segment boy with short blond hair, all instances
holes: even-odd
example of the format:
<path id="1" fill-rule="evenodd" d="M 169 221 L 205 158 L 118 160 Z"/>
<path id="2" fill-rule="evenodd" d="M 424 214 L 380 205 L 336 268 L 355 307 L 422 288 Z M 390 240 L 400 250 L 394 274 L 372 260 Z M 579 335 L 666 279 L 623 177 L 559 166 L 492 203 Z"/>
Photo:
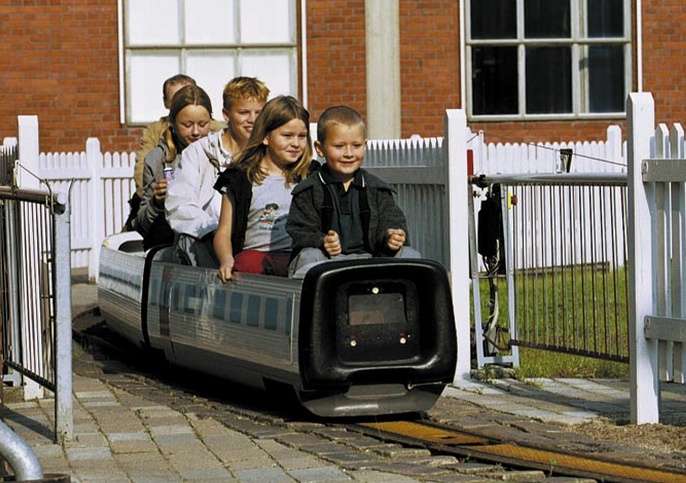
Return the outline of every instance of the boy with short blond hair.
<path id="1" fill-rule="evenodd" d="M 348 106 L 335 106 L 325 110 L 319 118 L 315 146 L 317 153 L 327 161 L 321 169 L 296 186 L 292 193 L 293 197 L 287 223 L 287 231 L 291 237 L 293 258 L 290 267 L 290 275 L 299 279 L 313 265 L 330 259 L 353 258 L 365 258 L 376 256 L 411 258 L 419 257 L 419 253 L 407 246 L 407 232 L 405 216 L 393 199 L 393 189 L 382 180 L 361 168 L 364 160 L 366 145 L 366 129 L 364 121 L 358 112 Z"/>

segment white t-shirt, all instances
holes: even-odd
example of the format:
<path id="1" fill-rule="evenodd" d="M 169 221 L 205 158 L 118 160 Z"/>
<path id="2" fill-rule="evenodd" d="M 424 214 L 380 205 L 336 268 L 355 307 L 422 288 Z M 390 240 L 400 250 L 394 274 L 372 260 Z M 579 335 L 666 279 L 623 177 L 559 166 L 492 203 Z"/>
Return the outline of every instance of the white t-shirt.
<path id="1" fill-rule="evenodd" d="M 245 240 L 243 249 L 248 249 L 262 251 L 287 251 L 291 249 L 291 239 L 286 230 L 286 223 L 291 201 L 291 191 L 295 185 L 286 185 L 285 177 L 272 175 L 266 177 L 261 185 L 253 184 L 252 197 L 248 217 Z"/>

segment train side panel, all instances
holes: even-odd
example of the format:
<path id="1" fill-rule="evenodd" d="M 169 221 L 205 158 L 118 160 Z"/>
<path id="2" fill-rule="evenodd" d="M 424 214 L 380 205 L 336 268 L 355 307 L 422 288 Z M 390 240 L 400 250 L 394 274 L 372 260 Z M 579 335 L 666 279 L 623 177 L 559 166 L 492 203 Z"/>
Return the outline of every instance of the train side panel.
<path id="1" fill-rule="evenodd" d="M 216 276 L 216 270 L 153 262 L 150 273 L 148 303 L 148 332 L 152 346 L 163 349 L 170 361 L 261 388 L 265 379 L 271 379 L 297 386 L 299 382 L 297 337 L 301 283 L 283 278 L 237 274 L 231 283 L 221 285 Z"/>
<path id="2" fill-rule="evenodd" d="M 140 252 L 125 252 L 119 250 L 119 243 L 114 246 L 104 245 L 101 249 L 100 255 L 98 289 L 98 302 L 102 315 L 113 329 L 137 345 L 144 345 L 144 339 L 141 330 L 141 304 L 144 281 L 143 277 L 145 261 L 144 255 Z M 124 243 L 131 241 L 124 238 Z"/>

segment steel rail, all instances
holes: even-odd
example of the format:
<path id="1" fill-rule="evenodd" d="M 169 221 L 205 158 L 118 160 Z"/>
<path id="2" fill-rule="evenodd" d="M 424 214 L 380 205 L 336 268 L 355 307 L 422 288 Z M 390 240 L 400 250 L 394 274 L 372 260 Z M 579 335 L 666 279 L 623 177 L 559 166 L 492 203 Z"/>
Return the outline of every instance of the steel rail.
<path id="1" fill-rule="evenodd" d="M 397 420 L 384 422 L 362 423 L 350 427 L 352 430 L 386 440 L 394 441 L 402 444 L 425 447 L 435 453 L 454 455 L 520 468 L 541 470 L 550 475 L 562 475 L 596 479 L 600 481 L 627 482 L 686 482 L 686 472 L 679 472 L 598 458 L 579 454 L 497 439 L 490 436 L 482 435 L 475 431 L 465 431 L 425 421 L 413 421 Z"/>

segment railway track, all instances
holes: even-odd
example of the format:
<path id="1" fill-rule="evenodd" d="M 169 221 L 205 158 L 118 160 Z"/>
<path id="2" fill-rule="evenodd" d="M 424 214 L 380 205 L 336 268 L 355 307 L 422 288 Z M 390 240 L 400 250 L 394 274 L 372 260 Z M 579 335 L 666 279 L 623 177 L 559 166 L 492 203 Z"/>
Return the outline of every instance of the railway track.
<path id="1" fill-rule="evenodd" d="M 677 472 L 623 463 L 581 455 L 527 446 L 513 442 L 499 441 L 493 438 L 428 422 L 398 420 L 384 422 L 359 424 L 357 430 L 366 434 L 403 444 L 422 446 L 435 453 L 488 462 L 521 469 L 538 469 L 550 475 L 572 476 L 595 479 L 601 481 L 634 482 L 686 482 L 686 472 Z"/>
<path id="2" fill-rule="evenodd" d="M 287 444 L 299 444 L 287 434 L 292 430 L 313 435 L 323 436 L 333 443 L 347 444 L 362 453 L 373 451 L 390 453 L 394 443 L 405 449 L 423 451 L 423 457 L 412 457 L 407 463 L 439 466 L 444 463 L 462 479 L 467 468 L 474 481 L 494 478 L 513 480 L 523 479 L 540 480 L 548 477 L 569 476 L 600 481 L 637 482 L 686 482 L 686 472 L 642 466 L 547 448 L 539 448 L 512 441 L 506 441 L 425 420 L 383 420 L 339 423 L 323 420 L 308 420 L 302 414 L 279 410 L 277 405 L 265 405 L 261 397 L 230 401 L 228 395 L 202 393 L 200 399 L 207 399 L 204 415 L 220 419 L 228 412 L 252 419 L 256 434 L 270 426 L 275 438 Z M 130 346 L 121 344 L 114 334 L 101 324 L 96 314 L 89 323 L 75 323 L 75 337 L 103 368 L 102 378 L 116 387 L 127 375 L 139 379 L 143 373 L 148 381 L 156 376 L 155 371 L 150 372 L 149 359 L 135 355 Z M 166 381 L 158 383 L 167 393 L 171 389 L 187 396 L 196 392 L 203 384 L 189 384 L 189 371 L 181 371 L 177 381 L 170 380 L 168 369 L 159 371 L 159 376 Z M 431 481 L 450 481 L 450 473 L 441 475 L 439 467 L 434 474 L 416 475 L 402 467 L 398 473 Z M 335 460 L 335 454 L 320 453 L 314 446 L 311 451 L 344 467 L 349 463 Z M 351 433 L 357 433 L 366 439 L 363 445 L 347 439 Z M 473 464 L 483 463 L 483 471 L 478 468 L 472 473 Z M 119 372 L 115 373 L 107 365 L 114 362 Z M 358 464 L 367 464 L 361 456 Z M 174 402 L 164 401 L 174 408 Z M 130 390 L 124 383 L 123 389 Z"/>

